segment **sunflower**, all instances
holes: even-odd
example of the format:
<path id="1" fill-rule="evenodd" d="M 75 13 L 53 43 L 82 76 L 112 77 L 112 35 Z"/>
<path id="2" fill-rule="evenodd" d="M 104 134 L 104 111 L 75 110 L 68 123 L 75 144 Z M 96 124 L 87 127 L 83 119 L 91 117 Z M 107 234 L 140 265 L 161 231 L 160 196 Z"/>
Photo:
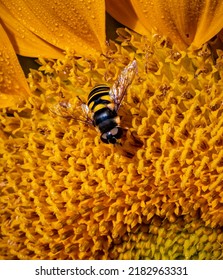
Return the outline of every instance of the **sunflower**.
<path id="1" fill-rule="evenodd" d="M 77 1 L 6 1 L 0 0 L 1 20 L 1 88 L 0 189 L 1 193 L 0 200 L 0 259 L 223 259 L 223 193 L 223 121 L 222 116 L 223 84 L 222 80 L 223 56 L 221 35 L 223 6 L 221 1 L 173 1 L 101 1 L 87 0 Z M 55 111 L 60 101 L 68 100 L 74 112 L 78 110 L 78 96 L 85 101 L 93 86 L 104 82 L 111 87 L 122 70 L 133 59 L 137 60 L 138 70 L 119 112 L 123 126 L 128 127 L 122 138 L 122 145 L 115 146 L 101 143 L 100 136 L 95 130 L 72 119 L 61 118 Z M 106 39 L 105 26 L 110 27 L 106 11 L 125 26 L 116 30 L 117 40 Z M 16 55 L 37 58 L 38 69 L 31 69 L 26 79 Z"/>

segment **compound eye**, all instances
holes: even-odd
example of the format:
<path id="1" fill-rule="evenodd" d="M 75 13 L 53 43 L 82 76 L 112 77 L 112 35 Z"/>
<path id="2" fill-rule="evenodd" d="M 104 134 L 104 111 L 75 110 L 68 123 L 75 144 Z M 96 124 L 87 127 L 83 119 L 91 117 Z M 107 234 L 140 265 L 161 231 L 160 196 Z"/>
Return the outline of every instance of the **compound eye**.
<path id="1" fill-rule="evenodd" d="M 116 139 L 120 139 L 122 137 L 123 131 L 121 127 L 118 126 L 110 130 L 110 132 Z"/>
<path id="2" fill-rule="evenodd" d="M 117 139 L 120 139 L 122 135 L 122 128 L 120 127 L 116 127 L 107 132 L 102 134 L 101 137 L 102 142 L 106 143 L 109 144 L 107 143 L 115 144 L 117 141 Z"/>
<path id="3" fill-rule="evenodd" d="M 101 136 L 102 143 L 103 142 L 107 144 L 115 144 L 117 139 L 116 138 L 116 137 L 111 134 L 110 131 L 106 133 L 103 133 Z"/>
<path id="4" fill-rule="evenodd" d="M 103 133 L 100 138 L 102 139 L 100 140 L 104 143 L 109 144 L 108 138 L 107 137 L 107 133 Z"/>

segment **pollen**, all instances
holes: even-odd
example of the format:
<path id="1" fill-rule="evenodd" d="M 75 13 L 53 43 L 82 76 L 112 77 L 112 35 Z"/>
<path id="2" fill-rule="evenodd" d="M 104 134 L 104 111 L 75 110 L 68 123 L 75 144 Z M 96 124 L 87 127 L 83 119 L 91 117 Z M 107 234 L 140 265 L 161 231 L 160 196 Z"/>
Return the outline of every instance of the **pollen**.
<path id="1" fill-rule="evenodd" d="M 223 85 L 222 78 L 223 52 L 217 49 L 216 58 L 205 44 L 201 50 L 180 52 L 165 38 L 157 35 L 149 37 L 141 36 L 126 29 L 118 29 L 118 40 L 109 42 L 106 53 L 97 57 L 82 57 L 68 50 L 64 57 L 59 60 L 39 59 L 39 70 L 31 70 L 28 80 L 32 95 L 19 107 L 3 108 L 0 115 L 1 125 L 0 136 L 0 259 L 223 259 L 223 197 L 222 193 L 223 183 Z M 137 63 L 137 73 L 127 91 L 118 113 L 124 132 L 120 145 L 105 144 L 101 142 L 99 133 L 83 116 L 80 100 L 87 102 L 88 95 L 92 88 L 99 84 L 106 84 L 111 87 L 124 67 L 135 59 Z M 58 104 L 65 104 L 62 111 L 58 111 Z"/>

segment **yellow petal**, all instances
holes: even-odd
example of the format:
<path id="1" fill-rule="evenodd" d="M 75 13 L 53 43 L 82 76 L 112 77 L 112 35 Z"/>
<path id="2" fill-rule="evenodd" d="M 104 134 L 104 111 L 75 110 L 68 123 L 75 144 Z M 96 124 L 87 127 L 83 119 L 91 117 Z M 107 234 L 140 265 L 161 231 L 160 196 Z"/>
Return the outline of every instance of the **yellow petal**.
<path id="1" fill-rule="evenodd" d="M 10 12 L 0 3 L 0 13 L 2 17 L 4 24 L 4 28 L 9 38 L 13 44 L 14 49 L 16 53 L 24 56 L 31 57 L 37 57 L 41 56 L 55 58 L 62 58 L 63 55 L 62 50 L 57 48 L 43 40 L 28 29 L 23 26 L 16 18 L 12 16 Z"/>
<path id="2" fill-rule="evenodd" d="M 223 27 L 223 1 L 216 1 L 210 0 L 208 1 L 204 1 L 205 3 L 203 11 L 201 14 L 194 39 L 192 43 L 195 47 L 200 47 L 200 45 L 206 42 L 218 33 Z"/>
<path id="3" fill-rule="evenodd" d="M 29 96 L 30 92 L 29 88 L 27 83 L 23 72 L 21 68 L 16 55 L 10 41 L 7 36 L 1 24 L 0 27 L 0 108 L 8 107 L 9 106 L 14 106 L 18 104 L 28 96 Z"/>
<path id="4" fill-rule="evenodd" d="M 144 26 L 152 26 L 157 31 L 169 37 L 173 42 L 177 44 L 179 48 L 184 48 L 190 45 L 194 45 L 195 47 L 199 47 L 219 32 L 223 26 L 222 15 L 223 17 L 223 2 L 219 0 L 212 1 L 210 0 L 186 0 L 182 1 L 174 0 L 169 0 L 165 1 L 159 0 L 130 0 L 138 17 Z"/>
<path id="5" fill-rule="evenodd" d="M 43 56 L 56 58 L 60 56 L 60 50 L 64 50 L 71 49 L 82 55 L 93 54 L 104 49 L 105 45 L 105 5 L 103 0 L 96 1 L 78 0 L 57 1 L 41 0 L 37 1 L 23 0 L 18 1 L 8 0 L 0 0 L 0 10 L 3 21 L 11 37 L 14 37 L 14 43 L 17 47 L 18 53 L 25 56 Z"/>
<path id="6" fill-rule="evenodd" d="M 123 1 L 115 0 L 106 0 L 106 10 L 111 16 L 124 25 L 141 34 L 146 34 L 148 33 L 148 29 L 144 27 L 140 20 L 135 12 L 130 0 L 121 0 Z"/>

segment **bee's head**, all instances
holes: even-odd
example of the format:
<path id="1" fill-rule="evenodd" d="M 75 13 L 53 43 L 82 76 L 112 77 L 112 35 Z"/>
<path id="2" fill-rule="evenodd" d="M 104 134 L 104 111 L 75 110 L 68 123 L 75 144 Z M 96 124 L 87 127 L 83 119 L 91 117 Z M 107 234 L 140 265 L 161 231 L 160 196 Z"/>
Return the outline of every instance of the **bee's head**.
<path id="1" fill-rule="evenodd" d="M 113 128 L 109 131 L 102 134 L 101 135 L 101 139 L 103 143 L 111 144 L 115 144 L 119 143 L 116 141 L 121 138 L 123 133 L 123 131 L 121 127 L 117 126 Z"/>

